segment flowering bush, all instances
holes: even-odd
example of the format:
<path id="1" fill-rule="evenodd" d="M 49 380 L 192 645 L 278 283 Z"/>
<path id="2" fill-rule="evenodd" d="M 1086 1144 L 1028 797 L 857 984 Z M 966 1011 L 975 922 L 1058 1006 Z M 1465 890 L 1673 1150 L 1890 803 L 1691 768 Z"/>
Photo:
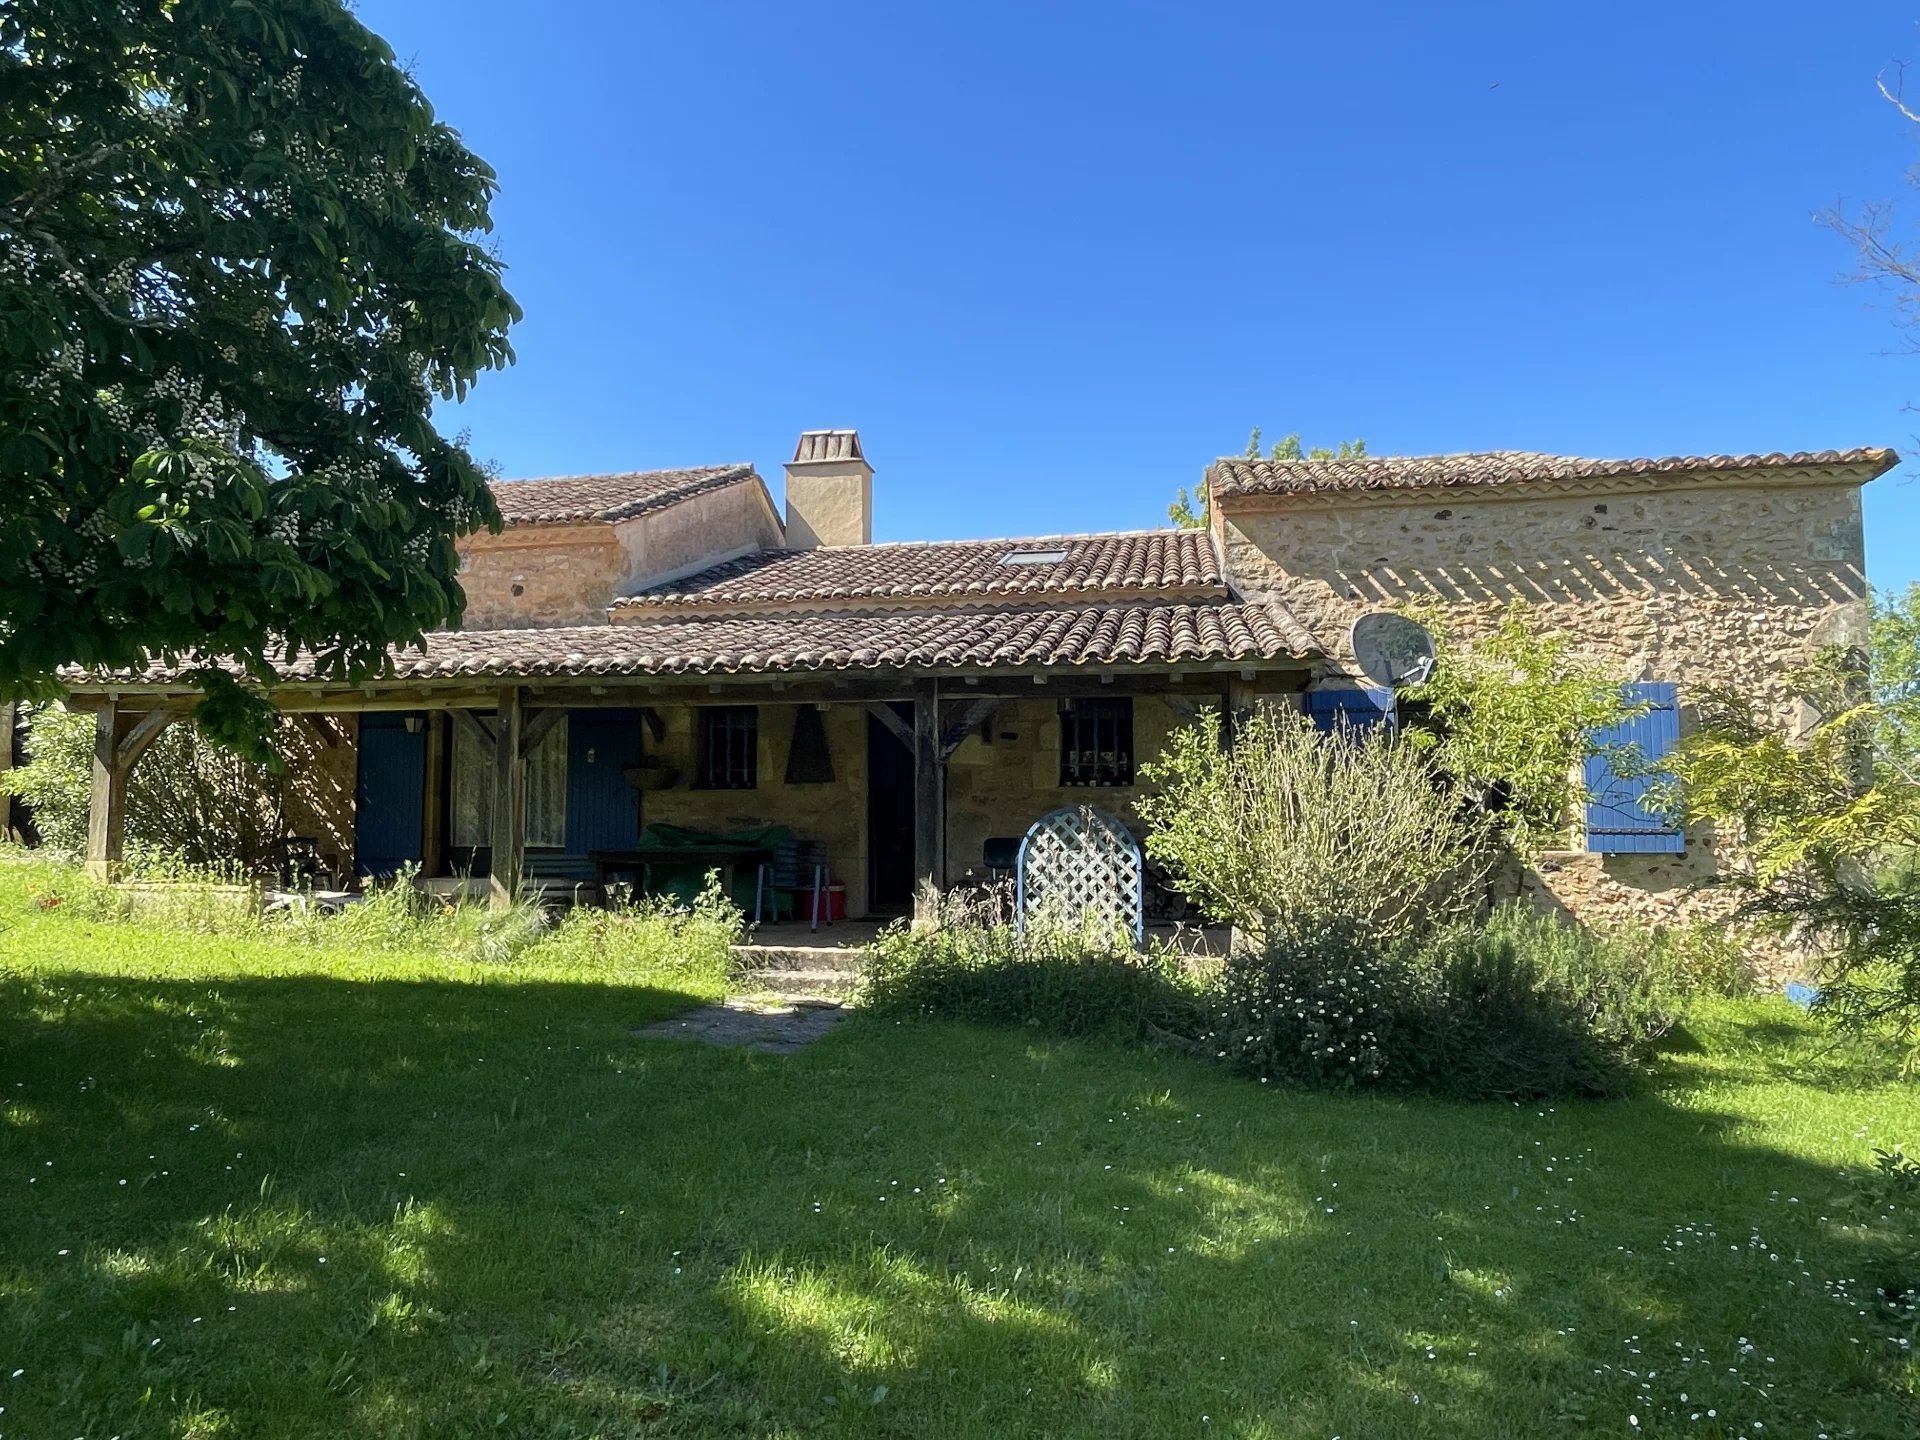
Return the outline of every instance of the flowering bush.
<path id="1" fill-rule="evenodd" d="M 1229 959 L 1205 993 L 1200 1043 L 1209 1054 L 1247 1075 L 1320 1087 L 1383 1086 L 1482 1099 L 1616 1093 L 1674 1017 L 1672 972 L 1664 946 L 1593 934 L 1561 919 L 1507 906 L 1482 923 L 1451 927 L 1418 946 L 1382 949 L 1351 923 L 1277 940 Z"/>
<path id="2" fill-rule="evenodd" d="M 1351 1086 L 1376 1082 L 1389 1075 L 1407 998 L 1407 973 L 1371 950 L 1351 926 L 1335 926 L 1315 936 L 1273 941 L 1257 952 L 1236 955 L 1227 962 L 1207 991 L 1201 1044 L 1216 1058 L 1263 1081 L 1278 1079 L 1320 1086 Z"/>

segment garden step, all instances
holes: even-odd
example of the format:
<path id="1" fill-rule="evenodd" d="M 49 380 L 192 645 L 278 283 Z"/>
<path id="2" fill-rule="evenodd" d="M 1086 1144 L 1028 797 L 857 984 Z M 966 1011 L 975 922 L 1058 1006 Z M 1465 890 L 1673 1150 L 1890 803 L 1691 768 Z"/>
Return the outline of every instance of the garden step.
<path id="1" fill-rule="evenodd" d="M 754 971 L 791 970 L 832 970 L 852 975 L 858 974 L 864 965 L 865 956 L 863 951 L 837 947 L 736 945 L 731 948 L 735 963 Z"/>
<path id="2" fill-rule="evenodd" d="M 858 981 L 858 968 L 800 968 L 776 967 L 747 970 L 740 973 L 735 984 L 736 991 L 747 993 L 768 991 L 783 995 L 818 997 L 843 997 L 850 994 Z"/>

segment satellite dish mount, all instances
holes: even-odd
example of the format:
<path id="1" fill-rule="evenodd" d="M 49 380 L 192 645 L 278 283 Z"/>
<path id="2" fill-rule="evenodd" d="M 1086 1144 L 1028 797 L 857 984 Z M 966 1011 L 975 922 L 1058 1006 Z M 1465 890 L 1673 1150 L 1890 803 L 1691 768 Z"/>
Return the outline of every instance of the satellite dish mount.
<path id="1" fill-rule="evenodd" d="M 1432 675 L 1436 653 L 1433 638 L 1424 626 L 1403 615 L 1379 610 L 1361 615 L 1352 623 L 1348 645 L 1362 674 L 1375 683 L 1394 691 L 1424 683 Z"/>

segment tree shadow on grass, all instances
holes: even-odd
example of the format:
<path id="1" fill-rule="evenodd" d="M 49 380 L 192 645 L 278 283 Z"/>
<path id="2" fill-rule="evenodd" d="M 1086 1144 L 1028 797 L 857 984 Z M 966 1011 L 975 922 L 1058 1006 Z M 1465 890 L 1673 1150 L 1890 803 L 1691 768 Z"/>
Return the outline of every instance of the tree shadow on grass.
<path id="1" fill-rule="evenodd" d="M 634 1039 L 630 1031 L 691 1000 L 668 991 L 547 983 L 339 982 L 305 977 L 139 982 L 75 973 L 0 982 L 0 1395 L 12 1433 L 236 1434 L 1460 1435 L 1630 1433 L 1911 1433 L 1913 1372 L 1896 1361 L 1870 1291 L 1894 1264 L 1892 1235 L 1838 1224 L 1847 1187 L 1834 1167 L 1754 1144 L 1747 1116 L 1689 1103 L 1671 1087 L 1618 1102 L 1511 1107 L 1269 1091 L 1167 1055 L 946 1026 L 857 1023 L 793 1058 Z M 1915 1122 L 1912 1102 L 1824 1093 L 1812 1100 L 1846 1156 L 1865 1153 L 1850 1126 Z"/>

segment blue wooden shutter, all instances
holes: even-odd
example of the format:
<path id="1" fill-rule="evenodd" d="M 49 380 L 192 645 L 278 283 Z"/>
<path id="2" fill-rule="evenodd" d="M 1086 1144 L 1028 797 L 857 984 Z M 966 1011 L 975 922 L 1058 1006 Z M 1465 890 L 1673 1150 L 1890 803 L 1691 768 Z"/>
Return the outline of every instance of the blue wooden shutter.
<path id="1" fill-rule="evenodd" d="M 1310 691 L 1306 694 L 1307 714 L 1319 731 L 1332 732 L 1343 724 L 1356 728 L 1369 728 L 1389 719 L 1393 711 L 1393 694 L 1385 688 L 1354 687 Z"/>
<path id="2" fill-rule="evenodd" d="M 1587 850 L 1602 853 L 1679 853 L 1685 849 L 1680 827 L 1668 816 L 1648 809 L 1644 802 L 1658 778 L 1646 772 L 1623 776 L 1614 772 L 1611 748 L 1630 745 L 1637 751 L 1634 768 L 1642 771 L 1658 766 L 1673 749 L 1680 735 L 1676 685 L 1668 682 L 1641 682 L 1624 686 L 1630 701 L 1647 706 L 1643 713 L 1594 735 L 1603 752 L 1585 760 L 1585 785 L 1590 797 L 1586 816 Z"/>

